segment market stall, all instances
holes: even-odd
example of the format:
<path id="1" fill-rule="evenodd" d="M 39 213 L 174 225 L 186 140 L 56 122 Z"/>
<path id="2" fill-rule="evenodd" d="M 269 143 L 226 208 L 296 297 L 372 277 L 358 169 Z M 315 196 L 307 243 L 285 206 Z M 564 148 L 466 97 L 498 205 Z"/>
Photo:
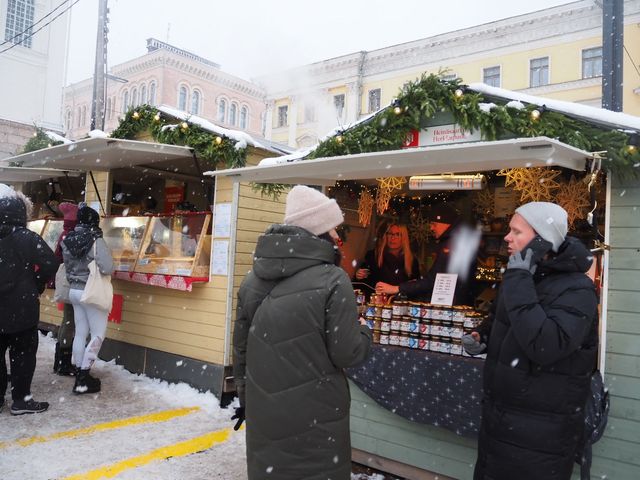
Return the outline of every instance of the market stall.
<path id="1" fill-rule="evenodd" d="M 202 170 L 220 163 L 257 164 L 261 159 L 288 152 L 284 148 L 263 140 L 258 141 L 244 133 L 218 127 L 204 119 L 169 108 L 143 106 L 129 112 L 110 138 L 100 132 L 89 138 L 20 155 L 3 161 L 30 166 L 47 166 L 86 172 L 86 182 L 80 189 L 86 202 L 101 214 L 101 228 L 114 256 L 114 300 L 101 357 L 124 365 L 128 370 L 171 381 L 184 381 L 204 390 L 210 390 L 220 397 L 228 390 L 226 378 L 230 367 L 230 343 L 235 292 L 251 261 L 251 254 L 258 236 L 271 222 L 279 221 L 285 204 L 273 199 L 262 201 L 260 193 L 226 180 L 217 181 L 202 177 Z M 43 327 L 55 330 L 61 319 L 60 306 L 52 302 L 52 290 L 46 290 L 41 302 Z M 49 218 L 30 223 L 30 228 L 55 241 L 62 222 Z"/>
<path id="2" fill-rule="evenodd" d="M 480 225 L 481 233 L 474 306 L 413 301 L 401 312 L 403 300 L 362 303 L 362 311 L 374 332 L 373 356 L 363 365 L 348 372 L 352 380 L 351 426 L 355 460 L 409 478 L 471 478 L 475 459 L 474 433 L 479 423 L 482 359 L 462 357 L 457 337 L 482 314 L 500 282 L 501 266 L 507 261 L 502 239 L 507 232 L 508 218 L 518 205 L 531 201 L 556 201 L 569 212 L 570 234 L 578 237 L 594 251 L 594 271 L 590 273 L 601 294 L 601 369 L 631 373 L 616 353 L 630 349 L 619 337 L 620 315 L 613 314 L 618 326 L 609 327 L 610 310 L 623 310 L 638 302 L 625 294 L 609 292 L 610 250 L 629 259 L 640 245 L 625 230 L 611 228 L 617 222 L 626 221 L 637 227 L 640 223 L 630 208 L 612 209 L 611 188 L 624 177 L 637 179 L 639 119 L 627 115 L 475 85 L 467 87 L 429 75 L 406 87 L 389 107 L 349 128 L 338 130 L 309 153 L 267 160 L 258 166 L 206 172 L 212 176 L 243 182 L 299 183 L 323 186 L 338 202 L 346 213 L 344 236 L 345 269 L 351 273 L 370 245 L 379 220 L 398 217 L 408 224 L 423 273 L 430 267 L 429 254 L 436 244 L 428 235 L 430 206 L 443 202 L 454 206 L 466 220 Z M 622 471 L 614 459 L 620 454 L 604 440 L 605 453 L 596 453 L 594 471 Z M 626 180 L 625 186 L 632 189 L 637 203 L 638 180 Z M 409 188 L 413 185 L 430 185 L 422 191 Z M 615 345 L 608 343 L 608 335 L 615 336 Z M 616 288 L 624 290 L 630 287 L 619 282 Z M 629 395 L 640 401 L 637 389 Z M 630 264 L 637 270 L 638 258 Z M 626 394 L 630 387 L 619 386 Z"/>

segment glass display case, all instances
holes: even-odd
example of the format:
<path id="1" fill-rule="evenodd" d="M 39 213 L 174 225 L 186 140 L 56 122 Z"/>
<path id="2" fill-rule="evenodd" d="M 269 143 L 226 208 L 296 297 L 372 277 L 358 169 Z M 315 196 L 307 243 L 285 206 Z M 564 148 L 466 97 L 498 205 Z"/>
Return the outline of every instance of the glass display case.
<path id="1" fill-rule="evenodd" d="M 135 268 L 135 272 L 193 277 L 208 277 L 209 273 L 211 242 L 211 213 L 196 213 L 198 212 L 172 216 L 151 216 L 140 250 Z"/>
<path id="2" fill-rule="evenodd" d="M 133 271 L 140 252 L 140 249 L 150 220 L 150 216 L 132 216 L 130 217 L 106 217 L 102 219 L 101 225 L 104 240 L 110 248 L 112 253 L 114 264 L 114 270 L 126 272 Z"/>

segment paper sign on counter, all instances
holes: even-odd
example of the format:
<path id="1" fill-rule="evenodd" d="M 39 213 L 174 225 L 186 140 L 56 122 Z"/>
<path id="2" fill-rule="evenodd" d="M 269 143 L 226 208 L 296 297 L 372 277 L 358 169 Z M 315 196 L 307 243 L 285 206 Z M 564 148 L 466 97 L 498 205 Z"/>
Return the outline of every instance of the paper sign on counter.
<path id="1" fill-rule="evenodd" d="M 431 304 L 451 306 L 453 303 L 458 274 L 449 274 L 437 273 L 431 299 Z"/>

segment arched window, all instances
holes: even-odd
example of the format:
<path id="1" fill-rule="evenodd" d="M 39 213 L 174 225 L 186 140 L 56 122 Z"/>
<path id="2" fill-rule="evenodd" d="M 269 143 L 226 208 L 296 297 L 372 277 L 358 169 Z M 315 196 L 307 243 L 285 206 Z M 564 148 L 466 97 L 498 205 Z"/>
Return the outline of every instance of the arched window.
<path id="1" fill-rule="evenodd" d="M 128 91 L 125 91 L 123 94 L 122 109 L 122 113 L 126 113 L 129 107 L 129 95 Z"/>
<path id="2" fill-rule="evenodd" d="M 229 116 L 229 124 L 235 126 L 237 122 L 237 104 L 233 103 L 230 105 Z"/>
<path id="3" fill-rule="evenodd" d="M 136 107 L 138 104 L 138 92 L 137 88 L 133 88 L 132 90 L 131 97 L 131 107 Z"/>
<path id="4" fill-rule="evenodd" d="M 187 90 L 186 86 L 181 86 L 179 90 L 178 103 L 178 109 L 184 111 L 186 111 L 187 107 Z"/>
<path id="5" fill-rule="evenodd" d="M 226 114 L 226 109 L 227 103 L 225 99 L 220 99 L 219 101 L 217 118 L 218 122 L 223 123 L 225 122 Z"/>
<path id="6" fill-rule="evenodd" d="M 146 85 L 142 85 L 140 88 L 140 104 L 146 104 L 147 102 L 147 89 Z"/>
<path id="7" fill-rule="evenodd" d="M 78 107 L 76 121 L 76 125 L 77 127 L 81 127 L 82 115 L 82 111 L 81 107 Z"/>
<path id="8" fill-rule="evenodd" d="M 196 90 L 195 89 L 192 93 L 191 102 L 191 109 L 190 113 L 194 114 L 198 114 L 199 112 L 200 100 L 200 94 L 201 93 Z"/>
<path id="9" fill-rule="evenodd" d="M 81 120 L 81 126 L 86 126 L 86 106 L 84 106 L 82 107 Z"/>
<path id="10" fill-rule="evenodd" d="M 248 109 L 245 105 L 241 108 L 240 115 L 240 127 L 241 129 L 245 129 L 247 128 L 248 116 Z"/>
<path id="11" fill-rule="evenodd" d="M 107 98 L 105 112 L 105 116 L 108 121 L 111 117 L 111 98 Z"/>
<path id="12" fill-rule="evenodd" d="M 155 81 L 152 81 L 149 86 L 149 92 L 148 103 L 153 106 L 156 102 L 156 85 Z"/>
<path id="13" fill-rule="evenodd" d="M 73 128 L 72 121 L 72 112 L 69 108 L 66 113 L 66 120 L 65 124 L 67 132 Z"/>

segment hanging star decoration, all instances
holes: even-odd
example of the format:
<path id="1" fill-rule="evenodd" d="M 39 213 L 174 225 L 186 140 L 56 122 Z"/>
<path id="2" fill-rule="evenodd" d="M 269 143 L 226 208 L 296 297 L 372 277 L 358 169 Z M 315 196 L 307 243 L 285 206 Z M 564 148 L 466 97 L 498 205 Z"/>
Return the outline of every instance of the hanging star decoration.
<path id="1" fill-rule="evenodd" d="M 358 210 L 359 223 L 364 227 L 368 226 L 370 223 L 374 203 L 374 199 L 370 191 L 366 188 L 362 190 L 359 197 Z"/>
<path id="2" fill-rule="evenodd" d="M 420 245 L 422 245 L 428 242 L 430 237 L 430 222 L 422 215 L 422 211 L 420 210 L 416 213 L 412 213 L 408 227 L 410 238 L 414 241 Z"/>
<path id="3" fill-rule="evenodd" d="M 476 193 L 473 198 L 474 210 L 477 215 L 481 217 L 486 221 L 493 216 L 495 208 L 494 193 L 489 189 L 485 189 L 487 190 L 482 190 Z"/>
<path id="4" fill-rule="evenodd" d="M 394 192 L 402 189 L 402 186 L 406 183 L 406 179 L 403 177 L 386 177 L 382 178 L 375 178 L 378 182 L 378 188 L 376 196 L 376 205 L 378 214 L 382 215 L 388 208 L 390 200 Z"/>
<path id="5" fill-rule="evenodd" d="M 585 219 L 591 205 L 589 195 L 588 186 L 582 181 L 577 181 L 573 175 L 569 182 L 560 185 L 555 195 L 555 201 L 567 211 L 569 228 L 571 229 L 579 218 Z"/>
<path id="6" fill-rule="evenodd" d="M 504 187 L 510 187 L 516 189 L 523 184 L 524 180 L 524 168 L 514 168 L 510 169 L 501 169 L 497 174 L 497 176 L 505 176 L 505 182 Z"/>
<path id="7" fill-rule="evenodd" d="M 515 189 L 521 192 L 520 199 L 522 203 L 526 203 L 530 201 L 548 201 L 552 199 L 553 191 L 557 190 L 560 185 L 555 179 L 561 174 L 561 170 L 555 170 L 542 167 L 535 167 L 522 169 L 522 183 Z"/>

